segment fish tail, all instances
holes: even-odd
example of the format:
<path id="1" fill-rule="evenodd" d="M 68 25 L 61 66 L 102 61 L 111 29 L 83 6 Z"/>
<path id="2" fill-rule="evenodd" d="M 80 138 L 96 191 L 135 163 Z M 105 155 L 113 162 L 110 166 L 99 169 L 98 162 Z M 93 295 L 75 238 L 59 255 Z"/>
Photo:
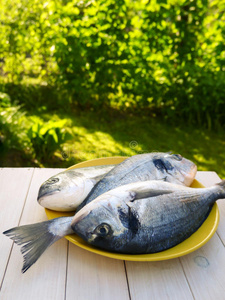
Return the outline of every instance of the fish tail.
<path id="1" fill-rule="evenodd" d="M 225 198 L 225 180 L 223 180 L 219 183 L 216 184 L 219 186 L 220 186 L 220 192 L 219 196 L 223 198 Z"/>
<path id="2" fill-rule="evenodd" d="M 23 266 L 21 272 L 24 273 L 35 263 L 48 247 L 64 236 L 73 232 L 70 225 L 72 218 L 68 217 L 63 217 L 29 225 L 25 225 L 12 228 L 2 233 L 11 239 L 18 245 L 22 245 L 21 249 L 20 249 L 23 256 Z"/>

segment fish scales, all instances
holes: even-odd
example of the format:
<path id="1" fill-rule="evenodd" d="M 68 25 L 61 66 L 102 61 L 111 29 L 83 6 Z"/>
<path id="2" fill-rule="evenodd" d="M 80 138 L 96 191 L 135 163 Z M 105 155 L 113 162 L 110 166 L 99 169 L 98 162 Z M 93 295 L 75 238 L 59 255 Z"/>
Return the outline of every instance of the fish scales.
<path id="1" fill-rule="evenodd" d="M 138 215 L 138 219 L 140 220 L 140 227 L 144 229 L 139 231 L 138 232 L 134 240 L 137 244 L 137 240 L 148 239 L 152 242 L 147 246 L 139 247 L 135 251 L 135 253 L 152 253 L 161 251 L 168 247 L 173 247 L 181 241 L 187 238 L 200 227 L 207 217 L 212 207 L 209 200 L 211 198 L 206 195 L 205 201 L 198 201 L 198 197 L 193 197 L 192 201 L 188 202 L 184 200 L 189 199 L 188 195 L 179 195 L 178 192 L 163 196 L 162 199 L 157 199 L 149 204 L 149 199 L 146 199 L 145 203 L 140 204 L 138 203 L 131 207 L 136 211 L 140 211 L 140 206 L 142 206 L 141 210 L 143 213 Z M 151 227 L 155 229 L 152 232 L 147 230 Z M 167 245 L 164 244 L 167 239 Z M 193 219 L 193 213 L 195 214 Z M 179 201 L 174 201 L 176 199 Z"/>
<path id="2" fill-rule="evenodd" d="M 101 195 L 93 201 L 81 209 L 74 217 L 71 224 L 72 229 L 87 242 L 97 247 L 114 252 L 132 254 L 142 254 L 159 252 L 172 247 L 182 242 L 195 232 L 202 224 L 208 216 L 215 201 L 219 199 L 225 198 L 225 180 L 220 183 L 209 188 L 191 188 L 167 182 L 154 181 L 138 182 L 122 186 Z"/>
<path id="3" fill-rule="evenodd" d="M 152 180 L 162 180 L 181 184 L 185 184 L 184 176 L 188 177 L 187 175 L 188 173 L 191 179 L 187 185 L 190 185 L 193 180 L 197 170 L 196 166 L 190 161 L 184 158 L 179 155 L 171 155 L 167 153 L 156 153 L 152 152 L 154 153 L 142 154 L 133 156 L 128 158 L 114 168 L 101 179 L 92 190 L 84 201 L 80 205 L 77 210 L 78 211 L 88 203 L 92 201 L 97 197 L 102 194 L 110 190 L 120 186 L 134 182 Z"/>

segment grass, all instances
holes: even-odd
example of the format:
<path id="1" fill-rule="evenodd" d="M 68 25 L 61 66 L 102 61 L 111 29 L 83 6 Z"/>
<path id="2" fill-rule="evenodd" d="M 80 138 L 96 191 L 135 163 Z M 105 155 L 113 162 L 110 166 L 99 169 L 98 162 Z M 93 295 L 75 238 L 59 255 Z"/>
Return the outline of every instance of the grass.
<path id="1" fill-rule="evenodd" d="M 45 121 L 50 120 L 55 120 L 66 119 L 69 127 L 73 135 L 73 139 L 64 144 L 62 149 L 57 150 L 52 160 L 39 162 L 23 149 L 9 149 L 1 153 L 0 166 L 25 167 L 31 166 L 54 167 L 68 167 L 79 162 L 101 157 L 120 156 L 129 156 L 141 153 L 157 151 L 179 153 L 185 157 L 195 162 L 199 170 L 216 171 L 221 178 L 225 178 L 225 142 L 223 130 L 217 132 L 195 127 L 185 126 L 185 124 L 172 124 L 161 118 L 155 117 L 127 115 L 123 115 L 118 112 L 97 113 L 92 111 L 76 111 L 68 113 L 58 112 L 54 114 L 45 112 L 38 115 Z M 29 115 L 27 115 L 26 127 L 29 127 Z"/>

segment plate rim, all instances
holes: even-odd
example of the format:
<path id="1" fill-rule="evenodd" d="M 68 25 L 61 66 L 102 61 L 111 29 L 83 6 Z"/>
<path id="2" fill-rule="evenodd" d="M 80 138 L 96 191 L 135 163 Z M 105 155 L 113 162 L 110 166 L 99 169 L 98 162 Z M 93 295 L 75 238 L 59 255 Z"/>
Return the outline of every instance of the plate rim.
<path id="1" fill-rule="evenodd" d="M 134 261 L 158 261 L 167 260 L 180 257 L 188 254 L 200 248 L 208 242 L 212 237 L 216 231 L 218 227 L 219 223 L 219 211 L 217 203 L 215 202 L 207 218 L 199 228 L 188 238 L 179 244 L 173 247 L 163 251 L 155 253 L 145 254 L 128 254 L 112 252 L 107 251 L 93 246 L 84 241 L 78 236 L 75 234 L 65 236 L 66 239 L 77 246 L 90 252 L 110 258 L 121 260 Z M 114 157 L 106 157 L 94 159 L 78 163 L 66 169 L 67 170 L 79 168 L 83 167 L 87 167 L 106 164 L 108 165 L 113 164 L 118 164 L 128 157 L 122 156 L 116 156 Z M 61 212 L 55 211 L 45 208 L 45 212 L 48 219 L 63 216 L 73 216 L 75 212 Z M 201 234 L 208 227 L 211 229 L 206 231 L 209 233 L 197 243 L 193 243 L 197 236 Z M 201 185 L 198 187 L 205 187 L 198 180 L 194 179 L 194 184 Z M 182 250 L 182 247 L 188 245 L 189 242 L 191 246 L 186 248 Z"/>

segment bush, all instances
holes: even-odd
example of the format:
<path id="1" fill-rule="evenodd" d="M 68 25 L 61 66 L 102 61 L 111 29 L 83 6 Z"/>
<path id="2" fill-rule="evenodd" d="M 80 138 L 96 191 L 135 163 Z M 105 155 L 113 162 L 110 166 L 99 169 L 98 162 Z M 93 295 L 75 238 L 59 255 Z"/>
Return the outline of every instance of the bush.
<path id="1" fill-rule="evenodd" d="M 64 127 L 67 121 L 68 120 L 54 121 L 50 121 L 46 123 L 36 117 L 31 118 L 32 122 L 33 120 L 33 124 L 30 128 L 27 133 L 28 138 L 29 138 L 35 153 L 36 158 L 40 160 L 46 160 L 51 159 L 56 150 L 60 150 L 60 146 L 68 140 L 72 138 L 72 135 L 67 131 L 66 131 Z"/>
<path id="2" fill-rule="evenodd" d="M 15 103 L 11 103 L 10 97 L 6 94 L 0 93 L 0 101 L 1 99 L 0 106 L 0 142 L 1 148 L 5 150 L 10 149 L 16 149 L 18 150 L 22 148 L 26 148 L 29 142 L 27 139 L 24 129 L 25 112 L 22 110 L 22 106 Z"/>
<path id="3" fill-rule="evenodd" d="M 9 1 L 3 0 L 2 21 L 0 28 L 0 46 L 2 50 L 0 61 L 1 80 L 3 87 L 13 83 L 16 89 L 20 90 L 20 84 L 25 85 L 29 95 L 19 97 L 21 102 L 25 101 L 38 104 L 53 99 L 57 105 L 67 103 L 81 107 L 113 107 L 124 111 L 128 109 L 132 111 L 151 109 L 162 111 L 164 115 L 173 118 L 188 118 L 192 122 L 205 124 L 209 127 L 215 124 L 213 116 L 219 112 L 219 118 L 216 122 L 224 125 L 225 116 L 224 107 L 224 86 L 225 50 L 223 37 L 225 32 L 225 0 L 200 0 L 196 1 L 176 0 L 133 1 L 119 0 L 80 1 L 72 0 L 51 0 L 47 2 L 43 0 L 14 0 L 14 5 Z M 31 90 L 31 86 L 47 87 L 44 92 L 35 97 Z M 9 87 L 6 92 L 10 93 Z"/>

